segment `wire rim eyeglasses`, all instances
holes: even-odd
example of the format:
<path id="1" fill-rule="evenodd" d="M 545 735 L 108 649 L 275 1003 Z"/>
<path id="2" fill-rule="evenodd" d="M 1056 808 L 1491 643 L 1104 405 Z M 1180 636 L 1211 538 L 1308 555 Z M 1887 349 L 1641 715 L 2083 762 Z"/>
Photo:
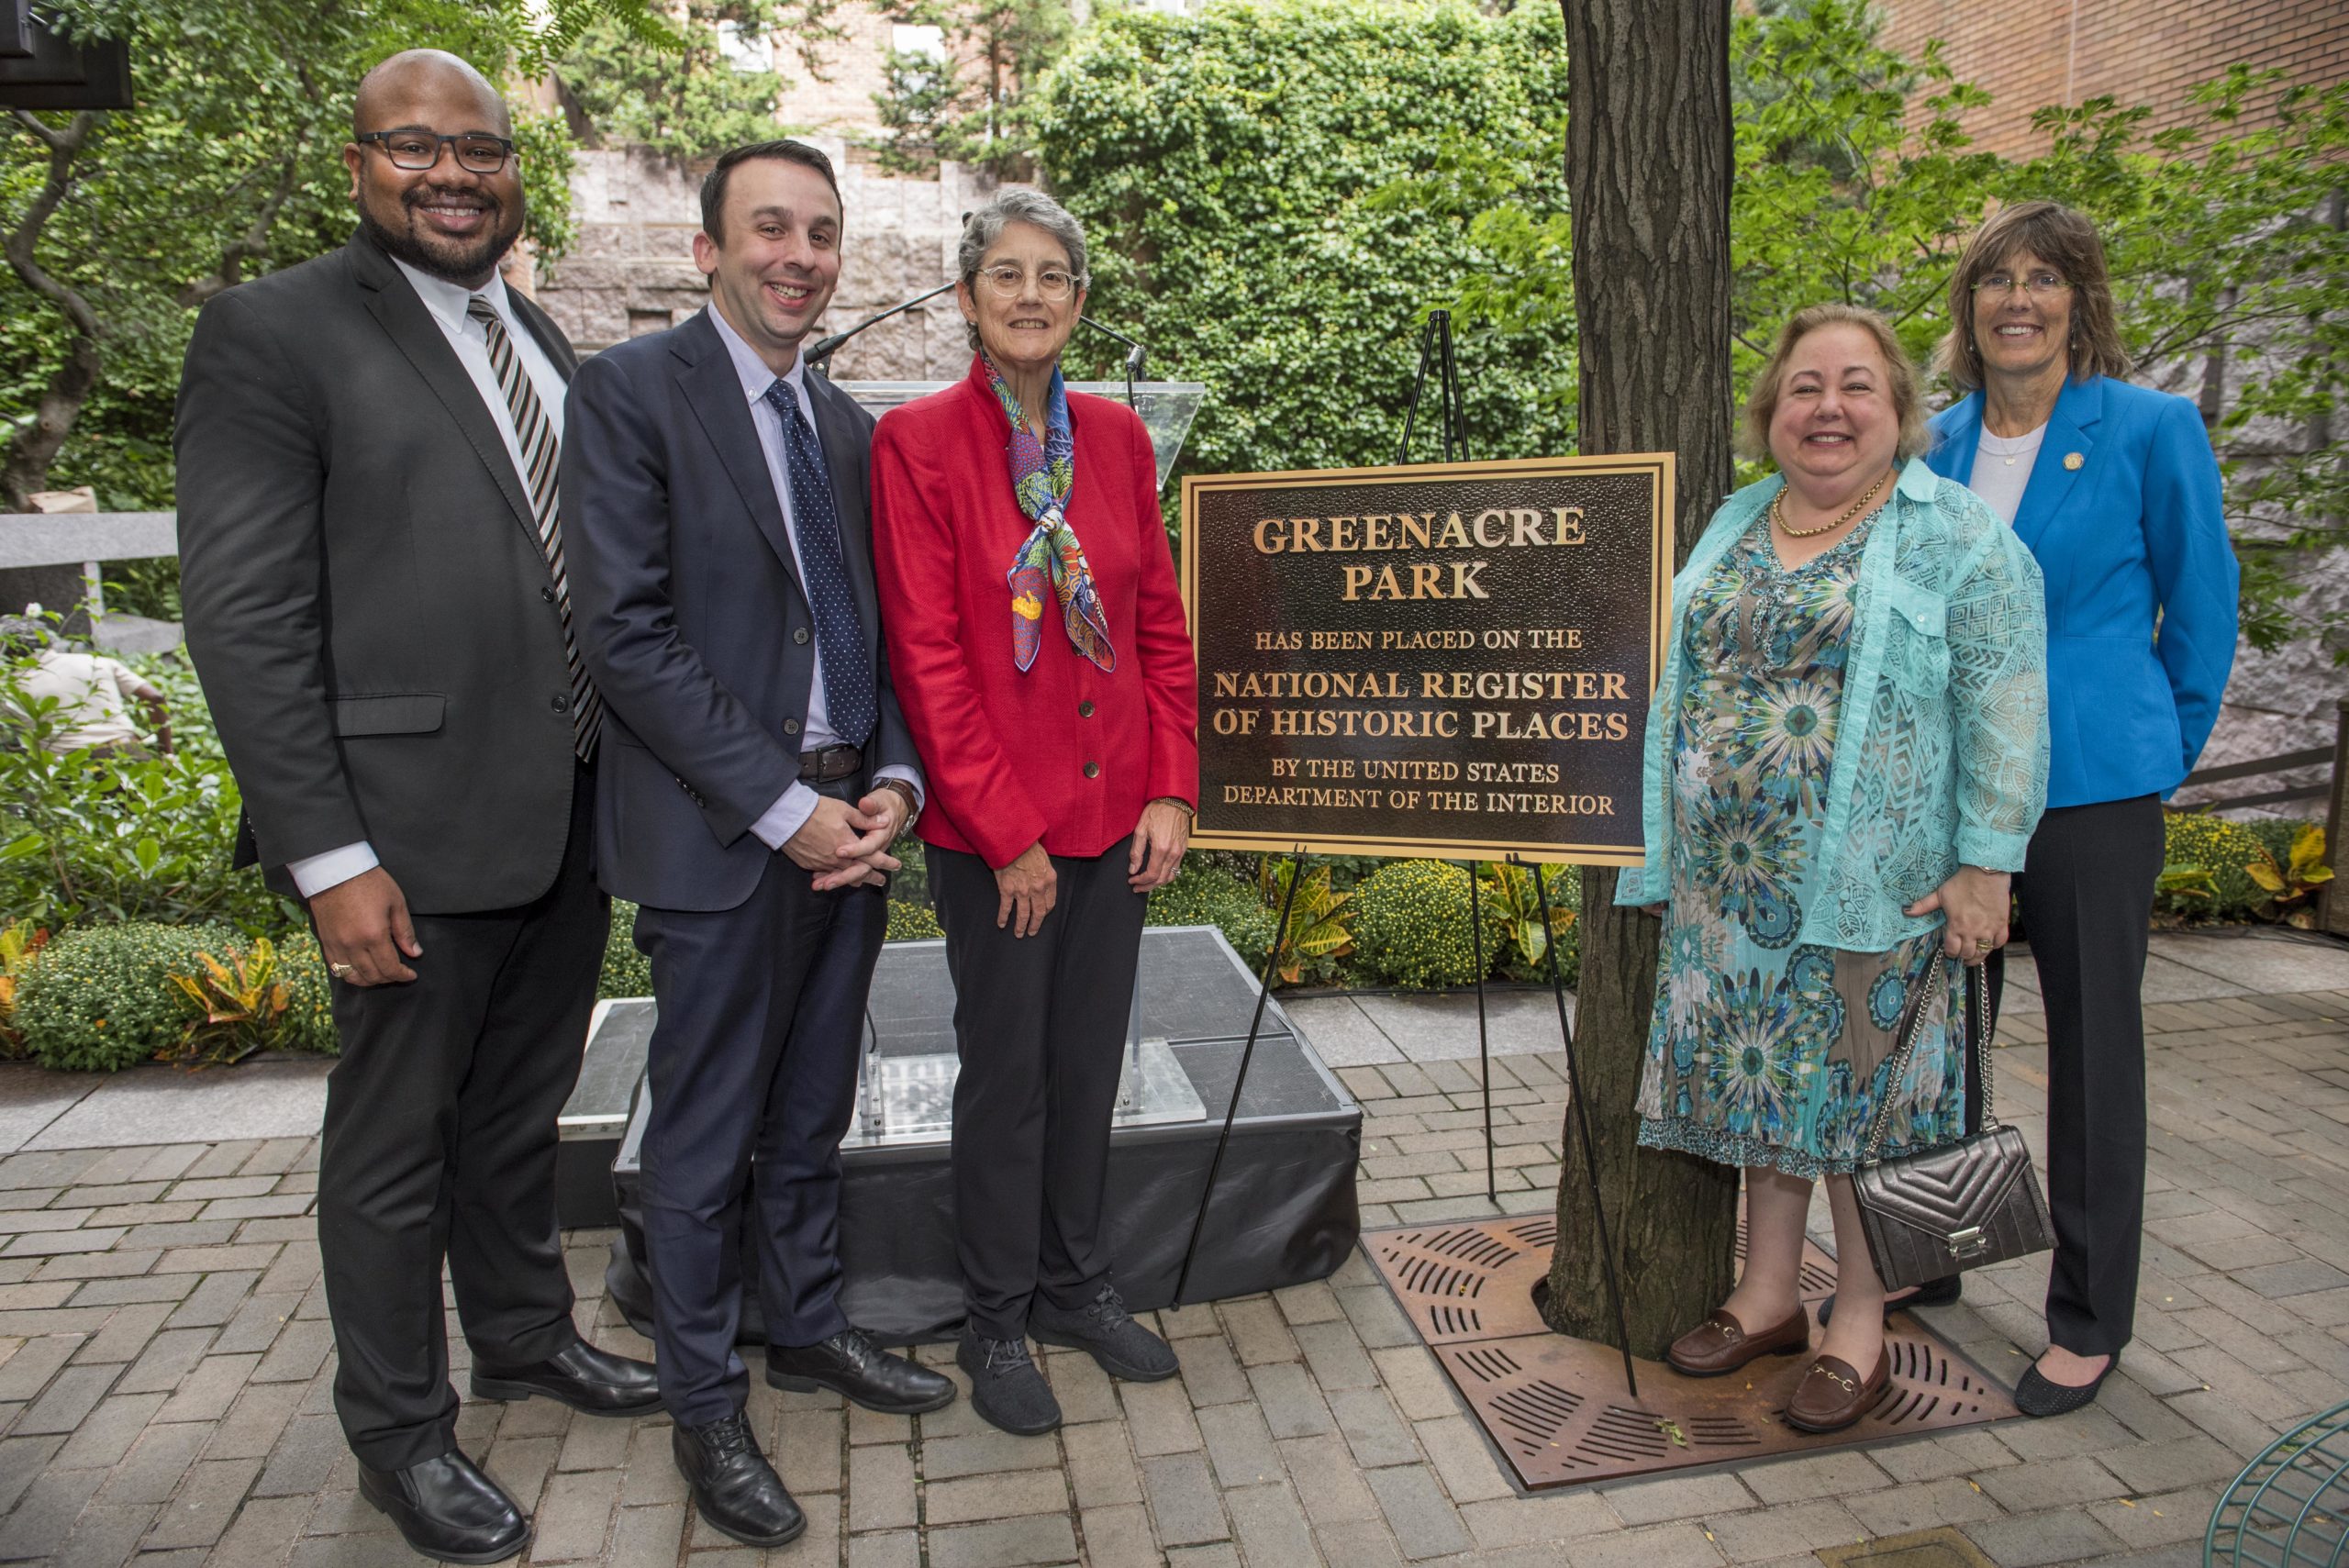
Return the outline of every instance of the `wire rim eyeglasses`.
<path id="1" fill-rule="evenodd" d="M 1019 298 L 1030 283 L 1030 274 L 1021 267 L 1006 264 L 980 270 L 977 276 L 994 298 L 1008 300 Z M 1035 275 L 1034 282 L 1037 295 L 1048 303 L 1062 303 L 1070 298 L 1087 281 L 1059 268 L 1046 268 Z"/>
<path id="2" fill-rule="evenodd" d="M 2009 295 L 2019 288 L 2033 297 L 2046 296 L 2063 293 L 2073 286 L 2069 281 L 2051 272 L 2042 271 L 2019 279 L 2003 272 L 1994 272 L 1973 283 L 1969 287 L 1975 295 Z"/>

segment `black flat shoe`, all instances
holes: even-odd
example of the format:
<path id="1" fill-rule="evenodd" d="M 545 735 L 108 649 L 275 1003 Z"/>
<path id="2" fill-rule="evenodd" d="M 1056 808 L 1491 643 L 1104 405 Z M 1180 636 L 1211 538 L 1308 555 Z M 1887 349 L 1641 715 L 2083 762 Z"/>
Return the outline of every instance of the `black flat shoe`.
<path id="1" fill-rule="evenodd" d="M 1887 1321 L 1893 1313 L 1915 1307 L 1945 1306 L 1956 1303 L 1962 1296 L 1963 1274 L 1929 1282 L 1916 1288 L 1914 1293 L 1886 1303 L 1884 1313 Z M 1818 1316 L 1820 1324 L 1823 1329 L 1831 1319 L 1837 1297 L 1831 1295 L 1820 1303 Z"/>
<path id="2" fill-rule="evenodd" d="M 807 1518 L 759 1448 L 744 1417 L 739 1413 L 699 1427 L 673 1427 L 673 1456 L 690 1490 L 697 1511 L 716 1530 L 745 1544 L 763 1548 L 781 1546 L 797 1538 L 806 1529 Z"/>
<path id="3" fill-rule="evenodd" d="M 455 1564 L 491 1564 L 518 1554 L 532 1540 L 529 1523 L 511 1498 L 462 1453 L 454 1451 L 403 1469 L 379 1472 L 362 1464 L 359 1468 L 360 1494 L 390 1518 L 410 1548 L 427 1558 Z"/>
<path id="4" fill-rule="evenodd" d="M 952 1380 L 904 1356 L 882 1350 L 863 1329 L 853 1328 L 806 1347 L 768 1346 L 766 1357 L 765 1381 L 777 1389 L 799 1392 L 829 1389 L 863 1407 L 885 1414 L 913 1415 L 941 1409 L 957 1396 Z"/>
<path id="5" fill-rule="evenodd" d="M 2110 1356 L 2106 1366 L 2090 1384 L 2077 1386 L 2062 1385 L 2045 1378 L 2039 1371 L 2036 1362 L 2027 1369 L 2014 1390 L 2014 1401 L 2019 1410 L 2026 1416 L 2042 1418 L 2063 1415 L 2094 1403 L 2103 1382 L 2118 1368 L 2119 1355 Z"/>
<path id="6" fill-rule="evenodd" d="M 581 1340 L 534 1366 L 507 1369 L 476 1362 L 471 1373 L 471 1389 L 476 1398 L 507 1401 L 526 1399 L 535 1395 L 548 1396 L 584 1413 L 600 1416 L 634 1416 L 661 1408 L 657 1373 L 653 1365 L 607 1352 Z"/>

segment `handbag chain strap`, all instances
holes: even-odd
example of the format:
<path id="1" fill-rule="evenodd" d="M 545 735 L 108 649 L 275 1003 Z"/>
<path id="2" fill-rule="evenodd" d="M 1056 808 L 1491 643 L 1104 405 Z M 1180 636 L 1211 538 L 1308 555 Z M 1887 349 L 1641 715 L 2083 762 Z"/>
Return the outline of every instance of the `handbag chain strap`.
<path id="1" fill-rule="evenodd" d="M 1889 1127 L 1894 1091 L 1906 1075 L 1936 995 L 1945 984 L 1946 961 L 1935 952 L 1920 989 L 1904 1010 L 1909 1027 L 1892 1059 L 1885 1079 L 1885 1094 L 1874 1115 L 1860 1158 L 1863 1163 L 1876 1163 Z M 1981 1131 L 1987 1134 L 1999 1127 L 1995 1114 L 1987 964 L 1970 966 L 1974 995 L 1966 1023 L 1975 1079 L 1982 1099 Z"/>

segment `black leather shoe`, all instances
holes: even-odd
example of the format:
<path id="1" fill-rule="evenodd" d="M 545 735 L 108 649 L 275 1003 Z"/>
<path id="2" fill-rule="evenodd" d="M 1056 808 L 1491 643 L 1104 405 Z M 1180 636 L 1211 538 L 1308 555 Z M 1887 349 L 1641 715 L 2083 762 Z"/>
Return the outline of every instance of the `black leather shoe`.
<path id="1" fill-rule="evenodd" d="M 780 1546 L 796 1539 L 806 1529 L 807 1518 L 759 1448 L 744 1416 L 740 1412 L 699 1427 L 676 1426 L 673 1429 L 673 1453 L 702 1518 L 719 1532 L 745 1544 L 762 1548 Z"/>
<path id="2" fill-rule="evenodd" d="M 543 1362 L 514 1370 L 476 1362 L 471 1373 L 471 1390 L 476 1398 L 507 1401 L 526 1399 L 535 1395 L 546 1396 L 584 1413 L 600 1416 L 630 1416 L 656 1411 L 661 1405 L 656 1369 L 652 1364 L 606 1352 L 580 1340 Z"/>
<path id="3" fill-rule="evenodd" d="M 941 1409 L 955 1399 L 955 1385 L 950 1378 L 878 1346 L 863 1329 L 852 1328 L 804 1348 L 769 1345 L 766 1354 L 766 1382 L 778 1389 L 797 1392 L 829 1389 L 870 1410 L 895 1415 L 912 1415 Z"/>
<path id="4" fill-rule="evenodd" d="M 452 1452 L 398 1470 L 382 1471 L 359 1466 L 360 1492 L 392 1520 L 411 1549 L 427 1557 L 448 1563 L 489 1565 L 518 1554 L 531 1540 L 530 1524 L 510 1497 L 461 1452 Z"/>

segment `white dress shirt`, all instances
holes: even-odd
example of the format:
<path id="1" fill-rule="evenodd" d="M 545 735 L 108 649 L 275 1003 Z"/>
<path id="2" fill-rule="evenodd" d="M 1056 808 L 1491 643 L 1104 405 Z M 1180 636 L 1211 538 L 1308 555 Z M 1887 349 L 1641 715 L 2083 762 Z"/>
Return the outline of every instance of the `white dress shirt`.
<path id="1" fill-rule="evenodd" d="M 447 338 L 496 424 L 518 476 L 525 472 L 520 440 L 489 355 L 486 327 L 467 316 L 469 302 L 477 294 L 487 300 L 500 317 L 559 441 L 562 434 L 566 382 L 534 335 L 517 317 L 501 277 L 495 276 L 478 291 L 429 274 L 394 257 L 394 261 Z M 379 862 L 370 844 L 363 840 L 288 862 L 288 873 L 306 899 L 375 867 Z"/>
<path id="2" fill-rule="evenodd" d="M 785 518 L 796 572 L 805 583 L 787 473 L 787 450 L 782 416 L 765 395 L 778 377 L 724 318 L 714 303 L 706 307 L 707 317 L 725 346 L 746 397 L 774 491 Z M 751 825 L 750 831 L 772 849 L 780 850 L 815 811 L 818 796 L 811 787 L 795 778 L 763 814 Z M 811 751 L 840 743 L 841 739 L 829 726 L 819 642 L 818 641 L 808 704 L 800 739 L 802 749 Z M 797 402 L 811 433 L 818 430 L 807 384 L 805 360 L 796 358 L 782 379 Z M 901 764 L 879 770 L 873 778 L 875 785 L 890 778 L 904 781 L 915 793 L 917 813 L 925 795 L 920 772 Z"/>

